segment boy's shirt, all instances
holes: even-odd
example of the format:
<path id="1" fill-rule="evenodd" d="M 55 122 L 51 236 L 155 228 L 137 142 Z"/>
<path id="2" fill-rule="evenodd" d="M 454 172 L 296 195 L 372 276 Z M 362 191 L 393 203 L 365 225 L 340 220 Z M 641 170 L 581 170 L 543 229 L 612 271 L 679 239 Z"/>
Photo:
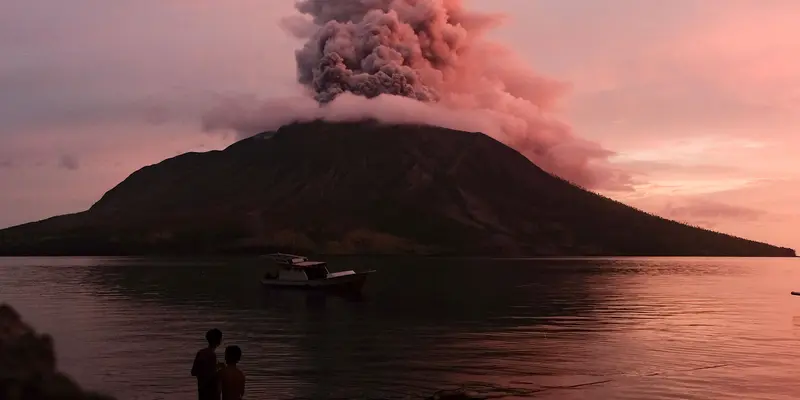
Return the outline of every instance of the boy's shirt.
<path id="1" fill-rule="evenodd" d="M 238 369 L 235 365 L 228 365 L 218 372 L 222 395 L 222 400 L 237 400 L 242 399 L 244 393 L 245 383 L 245 376 L 242 371 Z"/>
<path id="2" fill-rule="evenodd" d="M 205 348 L 197 352 L 191 371 L 191 374 L 197 378 L 198 391 L 201 398 L 213 398 L 217 392 L 216 367 L 217 361 L 216 354 L 213 349 Z"/>

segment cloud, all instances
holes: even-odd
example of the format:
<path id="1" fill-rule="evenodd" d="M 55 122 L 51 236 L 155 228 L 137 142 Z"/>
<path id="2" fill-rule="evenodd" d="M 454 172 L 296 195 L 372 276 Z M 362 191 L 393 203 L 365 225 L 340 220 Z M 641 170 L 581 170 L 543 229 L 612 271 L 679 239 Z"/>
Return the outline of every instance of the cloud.
<path id="1" fill-rule="evenodd" d="M 588 5 L 578 2 L 534 1 L 539 12 L 518 23 L 508 37 L 528 33 L 526 40 L 517 43 L 537 51 L 531 57 L 540 67 L 574 83 L 569 102 L 570 121 L 578 132 L 622 153 L 633 147 L 656 147 L 655 141 L 713 134 L 725 137 L 756 134 L 771 139 L 791 140 L 800 121 L 800 72 L 800 58 L 795 50 L 800 29 L 792 20 L 800 11 L 800 3 L 792 0 L 777 0 L 761 3 L 745 0 L 728 0 L 723 6 L 711 1 L 681 0 L 662 2 L 634 2 L 623 0 L 604 0 L 601 5 Z M 510 7 L 514 0 L 504 2 Z"/>
<path id="2" fill-rule="evenodd" d="M 699 163 L 683 164 L 675 162 L 663 161 L 632 160 L 628 161 L 615 161 L 614 164 L 618 165 L 633 175 L 652 176 L 666 173 L 672 175 L 713 176 L 728 176 L 735 173 L 739 173 L 743 172 L 742 168 L 733 166 L 713 164 Z"/>
<path id="3" fill-rule="evenodd" d="M 67 154 L 63 154 L 59 159 L 59 167 L 72 171 L 79 170 L 80 166 L 79 160 L 75 156 Z"/>
<path id="4" fill-rule="evenodd" d="M 688 221 L 705 226 L 711 227 L 715 226 L 722 221 L 754 221 L 766 215 L 765 211 L 755 209 L 747 207 L 736 206 L 719 202 L 701 199 L 695 199 L 678 204 L 668 204 L 662 212 L 662 215 L 681 221 Z"/>
<path id="5" fill-rule="evenodd" d="M 0 61 L 0 138 L 35 127 L 41 129 L 56 125 L 115 122 L 119 124 L 149 120 L 157 123 L 169 118 L 196 123 L 199 115 L 197 96 L 209 97 L 206 92 L 224 92 L 230 90 L 257 90 L 255 81 L 268 82 L 264 89 L 281 94 L 281 80 L 291 82 L 294 70 L 290 60 L 293 45 L 291 40 L 263 40 L 280 34 L 280 28 L 264 14 L 265 7 L 276 12 L 291 9 L 291 4 L 266 4 L 260 0 L 238 0 L 235 6 L 219 2 L 132 1 L 113 4 L 94 0 L 72 0 L 68 4 L 54 0 L 4 0 L 0 5 L 0 47 L 5 52 Z M 279 52 L 287 54 L 287 61 L 271 60 Z M 181 29 L 176 29 L 175 20 L 181 20 Z"/>
<path id="6" fill-rule="evenodd" d="M 670 189 L 642 190 L 626 199 L 626 203 L 638 208 L 661 216 L 755 240 L 796 248 L 800 248 L 798 241 L 798 222 L 800 218 L 797 207 L 800 202 L 800 179 L 759 179 L 740 185 L 719 184 L 713 180 L 709 180 L 695 190 L 687 190 L 686 186 L 679 183 Z"/>

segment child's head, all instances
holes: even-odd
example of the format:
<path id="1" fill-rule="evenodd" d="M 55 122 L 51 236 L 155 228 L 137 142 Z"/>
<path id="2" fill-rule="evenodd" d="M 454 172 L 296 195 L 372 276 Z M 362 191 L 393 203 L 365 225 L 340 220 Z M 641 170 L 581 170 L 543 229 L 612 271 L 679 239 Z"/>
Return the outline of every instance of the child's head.
<path id="1" fill-rule="evenodd" d="M 209 347 L 216 348 L 221 344 L 222 338 L 222 332 L 218 329 L 212 329 L 207 332 L 205 336 L 207 341 L 208 341 Z"/>
<path id="2" fill-rule="evenodd" d="M 239 346 L 233 345 L 227 347 L 225 351 L 225 356 L 224 354 L 226 364 L 235 364 L 239 362 L 242 356 L 242 352 Z"/>

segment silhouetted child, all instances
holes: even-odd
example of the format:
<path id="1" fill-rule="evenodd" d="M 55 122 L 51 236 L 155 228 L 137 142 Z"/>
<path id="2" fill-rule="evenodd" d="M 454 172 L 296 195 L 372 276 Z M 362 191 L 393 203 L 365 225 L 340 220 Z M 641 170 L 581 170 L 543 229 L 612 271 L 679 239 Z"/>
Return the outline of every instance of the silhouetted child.
<path id="1" fill-rule="evenodd" d="M 197 381 L 198 400 L 220 400 L 220 395 L 217 374 L 218 365 L 215 350 L 221 343 L 222 339 L 222 332 L 217 329 L 212 329 L 207 332 L 205 336 L 209 346 L 197 352 L 191 371 L 191 375 L 196 377 Z"/>
<path id="2" fill-rule="evenodd" d="M 241 400 L 244 394 L 245 382 L 245 375 L 236 366 L 240 360 L 242 355 L 241 349 L 236 345 L 226 347 L 225 354 L 225 358 L 226 366 L 222 369 L 218 373 L 222 396 L 222 400 Z"/>

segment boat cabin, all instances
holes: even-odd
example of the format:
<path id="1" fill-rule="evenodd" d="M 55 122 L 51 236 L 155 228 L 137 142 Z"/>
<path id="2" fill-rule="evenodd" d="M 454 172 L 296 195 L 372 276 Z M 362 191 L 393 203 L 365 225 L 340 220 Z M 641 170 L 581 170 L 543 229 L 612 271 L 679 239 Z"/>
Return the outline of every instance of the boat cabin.
<path id="1" fill-rule="evenodd" d="M 302 281 L 309 280 L 324 279 L 328 277 L 329 273 L 326 262 L 314 261 L 309 261 L 306 257 L 288 254 L 277 253 L 269 256 L 279 265 L 277 276 L 273 275 L 272 278 L 274 279 L 290 281 Z"/>

